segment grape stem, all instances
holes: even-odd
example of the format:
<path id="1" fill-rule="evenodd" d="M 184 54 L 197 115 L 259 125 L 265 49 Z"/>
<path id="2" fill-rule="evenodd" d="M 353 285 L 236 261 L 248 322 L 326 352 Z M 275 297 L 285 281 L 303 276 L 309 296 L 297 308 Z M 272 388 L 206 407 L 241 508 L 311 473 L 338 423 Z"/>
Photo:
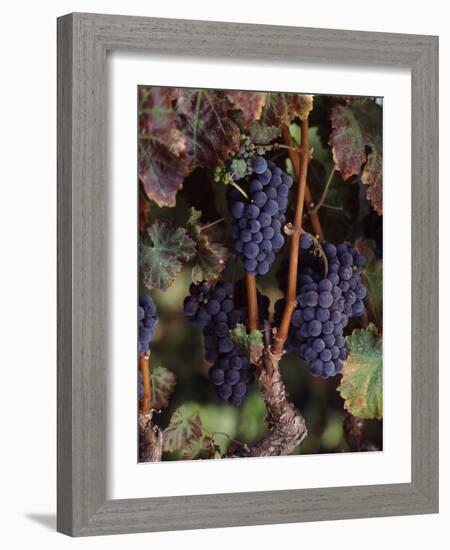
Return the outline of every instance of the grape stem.
<path id="1" fill-rule="evenodd" d="M 249 198 L 247 194 L 235 181 L 231 181 L 230 184 L 234 187 L 248 200 Z"/>
<path id="2" fill-rule="evenodd" d="M 302 155 L 298 148 L 296 152 L 291 147 L 288 152 L 293 168 L 295 176 L 298 182 L 300 180 L 301 164 L 301 159 Z M 309 212 L 309 217 L 314 233 L 320 240 L 325 240 L 318 213 L 313 213 Z M 294 140 L 290 133 L 288 126 L 282 126 L 282 136 L 286 145 L 293 146 Z M 305 183 L 305 200 L 308 206 L 313 202 L 312 196 L 306 181 Z"/>
<path id="3" fill-rule="evenodd" d="M 214 226 L 215 225 L 220 223 L 224 221 L 224 217 L 204 225 L 200 227 L 200 231 L 206 230 Z"/>
<path id="4" fill-rule="evenodd" d="M 297 177 L 297 195 L 294 219 L 292 224 L 293 232 L 291 236 L 290 247 L 288 281 L 284 309 L 279 328 L 276 335 L 273 350 L 274 354 L 279 355 L 283 352 L 284 345 L 287 338 L 292 315 L 297 305 L 297 280 L 299 256 L 299 247 L 300 237 L 303 231 L 302 227 L 303 207 L 304 209 L 308 164 L 310 155 L 308 135 L 308 116 L 301 123 L 301 143 L 299 155 L 298 169 L 295 170 Z M 290 141 L 292 141 L 288 128 L 285 125 L 282 129 L 283 137 L 287 131 Z"/>
<path id="5" fill-rule="evenodd" d="M 141 373 L 144 392 L 142 397 L 139 402 L 140 412 L 145 414 L 150 412 L 152 407 L 151 405 L 152 387 L 151 381 L 150 360 L 150 351 L 140 354 L 139 359 L 139 369 Z"/>
<path id="6" fill-rule="evenodd" d="M 309 215 L 313 214 L 317 214 L 319 210 L 324 204 L 329 188 L 333 179 L 334 174 L 336 169 L 334 165 L 332 169 L 333 170 L 331 170 L 324 189 L 320 198 L 316 205 L 308 209 L 308 211 Z"/>
<path id="7" fill-rule="evenodd" d="M 150 351 L 139 355 L 139 367 L 142 377 L 142 381 L 144 388 L 144 394 L 139 403 L 139 453 L 140 461 L 145 462 L 156 462 L 161 460 L 163 439 L 161 430 L 152 423 L 153 411 L 151 401 L 152 391 L 150 365 Z"/>
<path id="8" fill-rule="evenodd" d="M 251 332 L 258 329 L 258 317 L 257 294 L 256 279 L 254 275 L 246 273 L 246 287 L 247 293 L 248 315 L 248 331 Z"/>

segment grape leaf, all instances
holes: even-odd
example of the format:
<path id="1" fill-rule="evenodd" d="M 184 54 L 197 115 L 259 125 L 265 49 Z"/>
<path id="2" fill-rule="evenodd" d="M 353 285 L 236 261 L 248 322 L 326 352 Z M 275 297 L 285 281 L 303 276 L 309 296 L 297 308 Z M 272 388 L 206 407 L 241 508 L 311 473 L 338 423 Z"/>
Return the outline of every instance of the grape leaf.
<path id="1" fill-rule="evenodd" d="M 241 110 L 243 114 L 243 122 L 245 127 L 247 127 L 254 121 L 259 119 L 261 115 L 263 107 L 265 103 L 267 94 L 261 92 L 239 91 L 227 91 L 225 95 L 233 105 L 234 110 L 235 109 Z"/>
<path id="2" fill-rule="evenodd" d="M 271 92 L 267 94 L 266 102 L 263 108 L 260 120 L 263 125 L 279 127 L 284 124 L 289 125 L 295 117 L 302 119 L 306 118 L 313 107 L 313 96 L 293 93 Z"/>
<path id="3" fill-rule="evenodd" d="M 174 390 L 176 382 L 176 377 L 174 373 L 165 368 L 160 366 L 152 367 L 151 377 L 152 383 L 152 408 L 159 410 L 167 407 L 169 403 L 169 399 Z"/>
<path id="4" fill-rule="evenodd" d="M 176 88 L 175 93 L 177 101 L 177 126 L 182 132 L 185 138 L 189 162 L 192 168 L 199 166 L 214 168 L 218 162 L 224 160 L 233 151 L 238 149 L 240 142 L 240 132 L 238 126 L 228 117 L 228 113 L 232 108 L 232 104 L 224 92 L 218 90 L 188 89 Z"/>
<path id="5" fill-rule="evenodd" d="M 252 364 L 257 364 L 261 357 L 264 346 L 262 333 L 258 330 L 252 330 L 248 335 L 246 326 L 242 323 L 238 323 L 234 329 L 230 330 L 229 334 L 231 339 L 242 348 L 245 353 L 248 353 L 250 360 Z"/>
<path id="6" fill-rule="evenodd" d="M 177 192 L 182 186 L 184 178 L 189 174 L 190 170 L 186 148 L 186 140 L 183 134 L 176 126 L 176 113 L 172 107 L 174 99 L 174 88 L 140 86 L 139 91 L 139 178 L 148 197 L 155 201 L 160 206 L 174 206 Z"/>
<path id="7" fill-rule="evenodd" d="M 187 224 L 189 236 L 192 238 L 196 245 L 196 254 L 194 260 L 194 266 L 192 270 L 192 280 L 195 284 L 206 280 L 210 284 L 214 284 L 218 279 L 225 267 L 228 254 L 227 250 L 220 242 L 212 242 L 209 237 L 198 223 L 201 216 L 201 212 L 191 208 L 191 214 Z"/>
<path id="8" fill-rule="evenodd" d="M 267 145 L 280 136 L 280 129 L 275 126 L 271 126 L 263 124 L 257 122 L 253 122 L 249 127 L 248 133 L 251 139 L 252 143 L 262 145 Z"/>
<path id="9" fill-rule="evenodd" d="M 368 419 L 374 418 L 381 419 L 382 417 L 382 340 L 378 337 L 376 327 L 370 323 L 367 329 L 355 329 L 352 334 L 346 338 L 349 349 L 349 356 L 345 363 L 340 384 L 337 389 L 344 401 L 345 409 L 355 416 Z"/>
<path id="10" fill-rule="evenodd" d="M 364 282 L 376 313 L 377 319 L 382 319 L 383 295 L 383 276 L 382 261 L 377 261 L 374 259 L 370 262 L 369 262 L 363 272 L 363 276 Z"/>
<path id="11" fill-rule="evenodd" d="M 215 457 L 218 452 L 218 447 L 215 445 L 211 434 L 204 429 L 200 416 L 196 411 L 185 405 L 183 405 L 174 412 L 170 421 L 169 425 L 163 432 L 163 451 L 168 452 L 174 452 L 178 451 L 180 459 L 192 459 L 205 456 L 210 457 Z"/>
<path id="12" fill-rule="evenodd" d="M 242 323 L 238 323 L 234 329 L 230 330 L 229 335 L 233 342 L 237 344 L 240 347 L 247 353 L 248 347 L 248 337 L 246 325 Z"/>
<path id="13" fill-rule="evenodd" d="M 352 101 L 345 105 L 339 105 L 332 107 L 330 116 L 332 127 L 329 142 L 332 147 L 334 161 L 344 180 L 348 180 L 349 176 L 361 174 L 361 181 L 368 186 L 367 195 L 377 213 L 382 214 L 382 114 L 381 108 L 370 99 Z M 368 154 L 366 148 L 370 149 Z"/>
<path id="14" fill-rule="evenodd" d="M 152 289 L 167 290 L 183 267 L 183 265 L 193 257 L 195 253 L 195 243 L 189 236 L 184 228 L 178 228 L 166 223 L 154 222 L 147 230 L 145 236 L 141 241 L 139 247 L 139 260 L 140 268 L 144 283 L 147 288 Z"/>

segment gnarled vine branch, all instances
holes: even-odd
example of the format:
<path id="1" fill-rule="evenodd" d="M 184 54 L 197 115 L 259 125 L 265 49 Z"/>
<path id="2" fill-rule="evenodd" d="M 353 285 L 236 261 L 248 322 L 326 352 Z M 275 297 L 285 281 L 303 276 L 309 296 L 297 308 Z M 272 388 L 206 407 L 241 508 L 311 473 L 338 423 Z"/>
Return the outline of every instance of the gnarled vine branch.
<path id="1" fill-rule="evenodd" d="M 239 449 L 231 456 L 236 457 L 256 457 L 289 455 L 303 440 L 307 434 L 306 423 L 300 411 L 287 399 L 286 390 L 280 373 L 279 364 L 282 355 L 272 353 L 270 346 L 266 346 L 262 357 L 263 367 L 260 371 L 260 386 L 267 409 L 267 418 L 268 430 L 260 440 L 252 447 Z"/>

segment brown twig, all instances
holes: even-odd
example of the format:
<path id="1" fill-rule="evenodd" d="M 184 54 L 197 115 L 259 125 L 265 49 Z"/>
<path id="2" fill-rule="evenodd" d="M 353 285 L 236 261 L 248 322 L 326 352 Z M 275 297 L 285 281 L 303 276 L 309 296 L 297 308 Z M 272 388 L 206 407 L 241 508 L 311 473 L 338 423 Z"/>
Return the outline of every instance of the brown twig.
<path id="1" fill-rule="evenodd" d="M 209 223 L 202 226 L 200 226 L 200 231 L 206 230 L 224 221 L 224 217 Z"/>
<path id="2" fill-rule="evenodd" d="M 285 305 L 279 328 L 275 340 L 274 349 L 274 353 L 278 355 L 282 353 L 288 333 L 292 315 L 297 305 L 297 282 L 299 251 L 299 245 L 302 228 L 303 209 L 305 201 L 306 182 L 309 158 L 310 153 L 309 149 L 308 132 L 308 118 L 304 118 L 301 122 L 301 141 L 299 167 L 297 174 L 297 195 L 294 219 L 292 225 L 292 232 L 290 246 L 288 281 L 286 294 Z M 291 140 L 289 130 L 285 125 L 282 130 L 284 136 L 287 131 Z"/>
<path id="3" fill-rule="evenodd" d="M 288 153 L 290 158 L 297 181 L 300 179 L 301 165 L 301 154 L 291 148 L 290 148 Z M 309 212 L 309 217 L 314 234 L 321 240 L 323 240 L 324 236 L 318 213 L 313 213 Z M 294 141 L 287 126 L 282 126 L 282 136 L 286 145 L 293 147 Z M 305 200 L 308 208 L 313 202 L 312 196 L 306 181 L 305 188 Z"/>
<path id="4" fill-rule="evenodd" d="M 258 315 L 257 296 L 256 279 L 254 275 L 246 273 L 246 287 L 247 293 L 248 315 L 248 328 L 249 332 L 258 329 Z"/>
<path id="5" fill-rule="evenodd" d="M 150 351 L 144 353 L 139 356 L 139 369 L 141 373 L 144 392 L 142 397 L 139 403 L 141 413 L 145 414 L 150 412 L 152 407 L 151 403 L 152 395 L 152 389 L 150 367 Z"/>
<path id="6" fill-rule="evenodd" d="M 144 389 L 144 394 L 139 403 L 140 412 L 139 415 L 139 456 L 141 462 L 155 462 L 161 460 L 163 439 L 161 430 L 152 423 L 153 412 L 151 400 L 152 400 L 152 389 L 150 367 L 150 351 L 139 355 L 139 367 L 142 377 L 142 382 Z"/>

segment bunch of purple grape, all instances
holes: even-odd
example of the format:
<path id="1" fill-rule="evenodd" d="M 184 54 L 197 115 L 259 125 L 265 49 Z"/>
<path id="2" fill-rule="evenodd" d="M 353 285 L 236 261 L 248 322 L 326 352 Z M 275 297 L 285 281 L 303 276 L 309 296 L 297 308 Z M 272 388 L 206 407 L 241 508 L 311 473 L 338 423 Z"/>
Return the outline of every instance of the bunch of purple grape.
<path id="1" fill-rule="evenodd" d="M 291 177 L 285 173 L 271 161 L 266 161 L 265 157 L 257 156 L 252 160 L 252 168 L 254 177 L 241 183 L 242 188 L 248 196 L 248 200 L 237 188 L 231 188 L 228 195 L 230 212 L 233 220 L 232 227 L 232 235 L 235 251 L 241 256 L 246 272 L 255 275 L 265 275 L 269 270 L 275 258 L 275 254 L 280 250 L 284 243 L 283 228 L 286 221 L 285 215 L 288 204 L 288 194 L 293 182 Z"/>
<path id="2" fill-rule="evenodd" d="M 324 274 L 325 263 L 318 252 L 314 239 L 308 234 L 303 234 L 300 243 L 302 249 L 297 292 L 297 307 L 292 316 L 290 329 L 286 347 L 287 351 L 296 351 L 306 360 L 313 375 L 328 378 L 342 371 L 343 363 L 348 357 L 348 351 L 343 333 L 351 317 L 360 317 L 364 312 L 364 299 L 367 293 L 361 278 L 360 271 L 367 261 L 355 249 L 344 244 L 333 245 L 327 242 L 322 244 L 322 249 L 327 259 L 328 272 Z M 276 319 L 280 319 L 284 306 L 284 300 L 279 300 L 275 307 Z"/>
<path id="3" fill-rule="evenodd" d="M 138 321 L 139 325 L 138 330 L 138 344 L 139 354 L 147 352 L 154 336 L 155 326 L 158 322 L 158 318 L 156 314 L 156 306 L 152 298 L 149 294 L 142 294 L 139 296 L 138 311 Z"/>
<path id="4" fill-rule="evenodd" d="M 240 405 L 254 379 L 254 369 L 245 353 L 229 336 L 229 331 L 241 322 L 245 322 L 245 316 L 242 310 L 236 307 L 234 299 L 234 285 L 229 282 L 220 282 L 213 286 L 203 283 L 196 285 L 191 283 L 190 294 L 184 301 L 184 313 L 188 320 L 203 327 L 206 360 L 214 364 L 209 371 L 209 379 L 214 386 L 218 397 L 223 401 L 228 401 L 235 405 Z"/>

